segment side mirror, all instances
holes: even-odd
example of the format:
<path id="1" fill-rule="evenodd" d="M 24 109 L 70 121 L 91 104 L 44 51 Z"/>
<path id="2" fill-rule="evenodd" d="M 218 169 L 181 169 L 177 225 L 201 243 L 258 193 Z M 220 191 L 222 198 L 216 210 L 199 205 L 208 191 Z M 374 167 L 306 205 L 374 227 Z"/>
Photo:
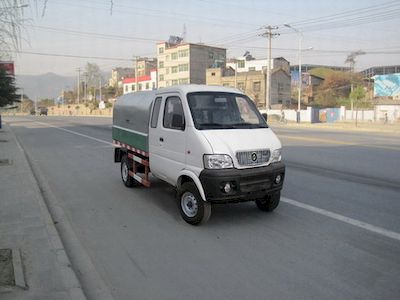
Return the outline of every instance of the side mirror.
<path id="1" fill-rule="evenodd" d="M 267 122 L 268 117 L 267 113 L 263 113 L 262 115 L 266 122 Z"/>
<path id="2" fill-rule="evenodd" d="M 173 114 L 172 117 L 172 122 L 171 127 L 174 129 L 182 130 L 182 132 L 185 128 L 184 124 L 183 115 L 179 114 Z"/>

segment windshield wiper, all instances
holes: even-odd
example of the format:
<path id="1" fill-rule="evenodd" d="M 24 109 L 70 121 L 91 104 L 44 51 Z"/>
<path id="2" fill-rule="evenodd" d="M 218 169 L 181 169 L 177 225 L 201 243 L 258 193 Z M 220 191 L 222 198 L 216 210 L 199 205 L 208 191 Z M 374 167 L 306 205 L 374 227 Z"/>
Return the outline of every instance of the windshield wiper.
<path id="1" fill-rule="evenodd" d="M 230 124 L 236 128 L 267 128 L 267 125 L 265 124 L 254 124 L 246 122 L 241 122 L 243 123 L 238 123 Z"/>
<path id="2" fill-rule="evenodd" d="M 199 125 L 198 123 L 199 129 L 234 129 L 235 127 L 230 124 L 212 123 L 200 123 Z"/>

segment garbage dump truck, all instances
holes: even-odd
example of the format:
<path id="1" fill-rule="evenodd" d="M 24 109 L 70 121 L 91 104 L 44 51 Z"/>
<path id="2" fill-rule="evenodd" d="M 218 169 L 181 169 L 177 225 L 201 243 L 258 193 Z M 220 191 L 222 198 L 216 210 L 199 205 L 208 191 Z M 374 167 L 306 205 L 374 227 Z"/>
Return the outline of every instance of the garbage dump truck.
<path id="1" fill-rule="evenodd" d="M 113 111 L 112 137 L 115 146 L 114 161 L 120 164 L 121 177 L 125 186 L 130 187 L 140 185 L 151 187 L 150 174 L 170 184 L 176 188 L 177 201 L 181 216 L 188 223 L 194 225 L 204 223 L 210 218 L 212 205 L 253 201 L 261 211 L 272 211 L 278 206 L 285 175 L 285 166 L 281 161 L 281 143 L 271 129 L 250 98 L 237 89 L 216 86 L 194 85 L 183 85 L 164 88 L 153 91 L 145 91 L 126 94 L 117 99 Z"/>

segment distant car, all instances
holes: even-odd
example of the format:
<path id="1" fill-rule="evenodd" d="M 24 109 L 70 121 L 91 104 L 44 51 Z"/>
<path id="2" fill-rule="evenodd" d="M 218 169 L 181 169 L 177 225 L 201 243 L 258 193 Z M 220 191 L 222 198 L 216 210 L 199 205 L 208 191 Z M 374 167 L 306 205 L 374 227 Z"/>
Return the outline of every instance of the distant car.
<path id="1" fill-rule="evenodd" d="M 42 115 L 46 115 L 47 117 L 48 112 L 48 108 L 46 107 L 39 107 L 38 110 L 39 115 L 41 116 Z"/>

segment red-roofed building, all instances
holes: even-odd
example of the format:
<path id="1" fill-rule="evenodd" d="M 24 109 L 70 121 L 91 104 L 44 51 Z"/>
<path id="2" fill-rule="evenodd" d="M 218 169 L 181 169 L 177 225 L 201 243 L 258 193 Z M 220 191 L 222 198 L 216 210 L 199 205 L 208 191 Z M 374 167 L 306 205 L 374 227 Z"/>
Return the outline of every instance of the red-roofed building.
<path id="1" fill-rule="evenodd" d="M 140 76 L 136 79 L 137 78 L 127 78 L 123 79 L 122 84 L 123 82 L 123 93 L 125 94 L 134 92 L 139 91 L 144 91 L 157 89 L 157 71 L 158 70 L 154 69 L 150 71 L 150 75 Z M 136 86 L 136 82 L 138 86 L 137 88 Z"/>

